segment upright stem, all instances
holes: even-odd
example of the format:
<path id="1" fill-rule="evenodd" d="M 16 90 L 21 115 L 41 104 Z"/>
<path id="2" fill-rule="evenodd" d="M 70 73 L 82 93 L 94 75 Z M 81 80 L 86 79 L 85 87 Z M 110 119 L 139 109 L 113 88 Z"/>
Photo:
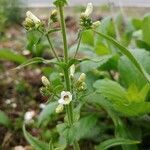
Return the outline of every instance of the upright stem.
<path id="1" fill-rule="evenodd" d="M 62 34 L 63 38 L 64 50 L 64 61 L 66 64 L 67 65 L 68 61 L 68 47 L 67 42 L 66 31 L 66 27 L 64 17 L 63 7 L 61 6 L 59 6 L 60 20 Z M 66 105 L 66 111 L 69 123 L 69 126 L 72 126 L 73 124 L 73 105 L 71 101 L 69 105 Z M 66 67 L 64 70 L 64 76 L 66 85 L 66 89 L 67 91 L 71 91 L 70 80 L 69 76 L 69 72 L 68 67 Z M 80 150 L 80 148 L 78 142 L 75 141 L 73 144 L 73 146 L 74 150 Z"/>
<path id="2" fill-rule="evenodd" d="M 77 48 L 75 52 L 74 59 L 75 59 L 77 54 L 79 50 L 80 45 L 82 37 L 82 32 L 84 31 L 80 31 L 79 33 L 79 37 L 78 41 Z"/>
<path id="3" fill-rule="evenodd" d="M 47 39 L 51 48 L 54 55 L 59 62 L 60 60 L 57 54 L 54 49 L 50 39 L 47 33 L 46 35 Z"/>
<path id="4" fill-rule="evenodd" d="M 62 34 L 63 38 L 64 48 L 64 57 L 66 64 L 68 61 L 68 47 L 67 42 L 66 31 L 66 27 L 64 17 L 63 7 L 61 6 L 59 6 L 60 17 L 61 25 Z"/>

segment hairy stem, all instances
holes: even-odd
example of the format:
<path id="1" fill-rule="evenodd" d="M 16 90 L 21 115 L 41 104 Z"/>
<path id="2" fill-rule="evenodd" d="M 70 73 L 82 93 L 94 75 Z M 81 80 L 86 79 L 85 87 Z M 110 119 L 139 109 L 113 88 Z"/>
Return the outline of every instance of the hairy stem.
<path id="1" fill-rule="evenodd" d="M 68 63 L 68 47 L 67 42 L 66 31 L 66 27 L 64 18 L 64 14 L 63 7 L 61 6 L 59 6 L 60 19 L 61 29 L 63 39 L 64 49 L 64 61 L 66 64 L 67 65 Z M 71 101 L 69 105 L 66 105 L 66 111 L 69 123 L 69 126 L 72 126 L 73 124 L 73 105 Z M 66 89 L 67 91 L 71 91 L 70 81 L 69 74 L 69 68 L 67 67 L 64 70 L 64 76 L 66 85 Z M 79 144 L 75 141 L 73 144 L 73 146 L 74 150 L 80 150 Z"/>

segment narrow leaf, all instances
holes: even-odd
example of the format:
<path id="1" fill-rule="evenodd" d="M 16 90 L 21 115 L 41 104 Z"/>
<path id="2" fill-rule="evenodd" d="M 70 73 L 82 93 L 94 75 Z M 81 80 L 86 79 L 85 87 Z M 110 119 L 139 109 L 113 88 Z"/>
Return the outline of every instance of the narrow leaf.
<path id="1" fill-rule="evenodd" d="M 29 65 L 39 63 L 43 63 L 47 64 L 53 62 L 54 64 L 55 60 L 55 59 L 50 60 L 46 60 L 40 57 L 35 57 L 33 58 L 28 60 L 23 63 L 14 69 L 20 69 Z"/>
<path id="2" fill-rule="evenodd" d="M 8 117 L 4 112 L 0 111 L 0 124 L 5 125 L 3 126 L 9 127 L 10 125 L 10 121 Z"/>
<path id="3" fill-rule="evenodd" d="M 17 54 L 10 49 L 0 49 L 0 58 L 6 60 L 12 61 L 17 63 L 20 64 L 26 61 L 27 60 L 24 56 Z"/>
<path id="4" fill-rule="evenodd" d="M 101 143 L 99 146 L 96 146 L 96 150 L 107 150 L 109 148 L 120 145 L 124 145 L 137 144 L 139 143 L 139 141 L 135 141 L 127 139 L 119 138 L 112 138 L 114 139 L 110 139 Z"/>
<path id="5" fill-rule="evenodd" d="M 26 139 L 35 150 L 48 150 L 49 148 L 49 144 L 43 142 L 34 137 L 27 132 L 25 128 L 25 124 L 23 127 L 23 132 Z"/>

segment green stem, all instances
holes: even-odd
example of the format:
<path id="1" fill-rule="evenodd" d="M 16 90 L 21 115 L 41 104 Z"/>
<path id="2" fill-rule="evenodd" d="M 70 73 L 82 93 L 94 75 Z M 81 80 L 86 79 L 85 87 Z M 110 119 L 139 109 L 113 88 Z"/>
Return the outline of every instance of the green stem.
<path id="1" fill-rule="evenodd" d="M 82 37 L 82 32 L 84 31 L 80 31 L 79 36 L 79 38 L 77 47 L 74 57 L 75 60 L 77 54 L 79 50 L 80 45 Z"/>
<path id="2" fill-rule="evenodd" d="M 61 29 L 63 38 L 64 48 L 64 57 L 66 64 L 68 61 L 68 47 L 67 42 L 66 31 L 66 27 L 64 17 L 63 7 L 61 6 L 59 6 L 60 17 Z"/>
<path id="3" fill-rule="evenodd" d="M 50 39 L 47 33 L 46 35 L 47 39 L 51 48 L 54 55 L 58 61 L 59 63 L 60 61 L 60 60 L 56 52 L 55 51 Z"/>
<path id="4" fill-rule="evenodd" d="M 64 14 L 63 7 L 61 6 L 57 7 L 59 8 L 60 18 L 61 30 L 63 38 L 64 50 L 64 60 L 67 66 L 68 60 L 68 47 L 67 42 L 66 31 L 66 27 L 64 18 Z M 66 105 L 66 111 L 69 123 L 69 126 L 72 126 L 73 124 L 73 105 L 71 101 L 69 105 Z M 71 91 L 70 80 L 69 76 L 69 72 L 68 67 L 64 69 L 64 76 L 66 85 L 66 89 L 67 91 Z M 73 146 L 74 150 L 80 150 L 80 148 L 78 142 L 75 141 L 73 144 Z"/>

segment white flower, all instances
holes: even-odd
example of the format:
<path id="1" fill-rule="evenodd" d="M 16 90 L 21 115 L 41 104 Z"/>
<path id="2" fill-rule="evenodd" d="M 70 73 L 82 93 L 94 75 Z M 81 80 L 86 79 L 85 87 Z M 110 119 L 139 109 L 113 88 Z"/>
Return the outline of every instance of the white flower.
<path id="1" fill-rule="evenodd" d="M 24 118 L 26 122 L 29 122 L 35 115 L 35 111 L 31 110 L 33 111 L 29 111 L 25 113 Z"/>
<path id="2" fill-rule="evenodd" d="M 43 84 L 45 87 L 46 87 L 50 85 L 50 83 L 48 79 L 44 76 L 43 75 L 41 79 Z"/>
<path id="3" fill-rule="evenodd" d="M 32 13 L 33 12 L 28 11 L 26 13 L 27 18 L 31 19 L 35 24 L 38 24 L 42 22 Z"/>
<path id="4" fill-rule="evenodd" d="M 87 17 L 91 16 L 90 15 L 93 11 L 93 7 L 92 3 L 88 3 L 86 9 L 84 13 L 81 14 L 84 15 Z"/>
<path id="5" fill-rule="evenodd" d="M 56 113 L 61 113 L 63 111 L 64 107 L 62 104 L 59 104 L 56 109 L 56 111 L 55 109 Z"/>
<path id="6" fill-rule="evenodd" d="M 86 78 L 86 74 L 84 73 L 82 73 L 79 78 L 78 81 L 79 82 L 84 82 Z"/>
<path id="7" fill-rule="evenodd" d="M 69 104 L 72 100 L 72 94 L 68 91 L 62 91 L 61 93 L 61 97 L 58 101 L 59 104 L 65 105 Z"/>
<path id="8" fill-rule="evenodd" d="M 71 65 L 70 70 L 70 77 L 73 77 L 75 72 L 75 65 L 73 65 L 75 64 Z"/>

